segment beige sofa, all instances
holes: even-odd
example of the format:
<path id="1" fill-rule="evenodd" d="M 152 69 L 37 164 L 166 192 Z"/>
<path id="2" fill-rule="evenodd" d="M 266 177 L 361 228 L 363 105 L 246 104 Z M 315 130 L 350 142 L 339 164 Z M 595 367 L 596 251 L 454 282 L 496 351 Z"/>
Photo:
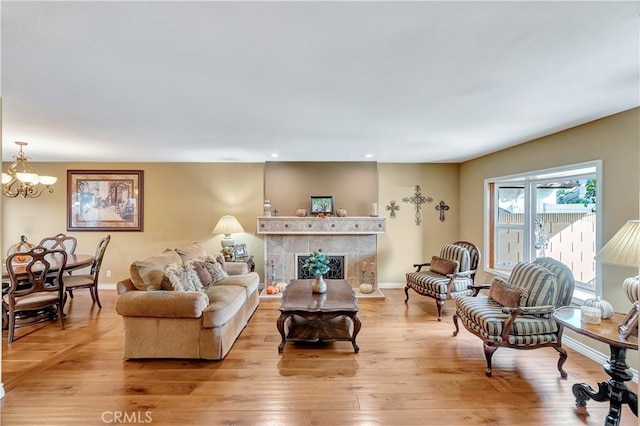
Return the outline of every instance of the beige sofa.
<path id="1" fill-rule="evenodd" d="M 165 268 L 171 264 L 183 264 L 206 255 L 201 245 L 196 243 L 183 249 L 169 249 L 158 255 L 133 263 L 130 268 L 130 277 L 117 283 L 118 297 L 116 303 L 116 312 L 124 318 L 124 357 L 129 359 L 148 358 L 182 358 L 220 360 L 226 355 L 258 306 L 259 275 L 254 272 L 249 272 L 246 264 L 237 263 L 226 265 L 221 255 L 215 258 L 227 270 L 228 276 L 200 291 L 174 291 L 166 290 Z"/>

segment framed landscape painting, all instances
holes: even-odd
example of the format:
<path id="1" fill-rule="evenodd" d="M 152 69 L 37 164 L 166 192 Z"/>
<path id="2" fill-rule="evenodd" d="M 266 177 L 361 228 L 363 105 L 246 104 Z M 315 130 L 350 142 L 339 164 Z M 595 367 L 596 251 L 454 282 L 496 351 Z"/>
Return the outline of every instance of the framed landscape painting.
<path id="1" fill-rule="evenodd" d="M 310 196 L 310 213 L 312 214 L 329 213 L 333 213 L 333 196 Z"/>
<path id="2" fill-rule="evenodd" d="M 67 170 L 67 212 L 68 220 L 67 231 L 143 231 L 143 170 Z"/>

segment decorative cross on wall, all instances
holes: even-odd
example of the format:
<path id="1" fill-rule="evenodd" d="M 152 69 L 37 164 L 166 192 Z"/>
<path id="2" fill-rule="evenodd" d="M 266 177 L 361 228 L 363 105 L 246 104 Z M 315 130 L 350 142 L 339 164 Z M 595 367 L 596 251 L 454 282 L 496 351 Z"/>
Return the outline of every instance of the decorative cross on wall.
<path id="1" fill-rule="evenodd" d="M 421 192 L 421 188 L 420 185 L 415 185 L 415 194 L 411 197 L 406 197 L 402 199 L 403 202 L 413 204 L 416 210 L 415 217 L 415 222 L 418 227 L 421 223 L 421 205 L 427 203 L 431 203 L 434 199 L 431 197 L 424 197 Z"/>
<path id="2" fill-rule="evenodd" d="M 276 209 L 273 209 L 272 211 L 274 216 L 277 216 L 277 213 L 280 212 Z"/>
<path id="3" fill-rule="evenodd" d="M 434 208 L 439 211 L 440 215 L 439 219 L 440 219 L 441 222 L 445 221 L 445 212 L 447 209 L 448 211 L 450 207 L 447 205 L 446 205 L 444 201 L 440 201 L 438 205 Z"/>
<path id="4" fill-rule="evenodd" d="M 392 219 L 396 217 L 396 211 L 399 211 L 400 207 L 397 205 L 396 204 L 395 200 L 390 201 L 390 204 L 385 207 L 387 211 L 390 211 L 390 218 L 392 218 Z"/>

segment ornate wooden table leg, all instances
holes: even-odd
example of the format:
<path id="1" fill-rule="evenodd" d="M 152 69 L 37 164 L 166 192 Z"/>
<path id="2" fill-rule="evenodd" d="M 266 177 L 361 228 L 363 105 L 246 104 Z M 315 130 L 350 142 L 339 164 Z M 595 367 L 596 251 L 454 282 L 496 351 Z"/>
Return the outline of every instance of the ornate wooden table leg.
<path id="1" fill-rule="evenodd" d="M 598 392 L 596 392 L 589 386 L 585 384 L 573 384 L 572 391 L 576 399 L 576 405 L 584 407 L 588 399 L 592 399 L 596 401 L 610 400 L 609 412 L 605 420 L 605 426 L 615 426 L 619 425 L 621 414 L 623 404 L 628 404 L 632 412 L 637 416 L 637 395 L 633 392 L 625 385 L 624 381 L 630 381 L 633 377 L 626 362 L 626 349 L 610 346 L 611 354 L 609 362 L 604 365 L 604 370 L 612 378 L 607 382 L 598 382 Z"/>
<path id="2" fill-rule="evenodd" d="M 286 343 L 285 333 L 284 326 L 285 322 L 289 315 L 281 314 L 278 319 L 277 322 L 277 328 L 282 338 L 282 340 L 278 347 L 278 353 L 281 354 Z"/>
<path id="3" fill-rule="evenodd" d="M 351 318 L 353 322 L 354 327 L 351 341 L 354 349 L 354 353 L 359 353 L 359 347 L 356 343 L 356 337 L 359 332 L 361 328 L 361 322 L 358 317 L 358 316 L 354 314 Z"/>

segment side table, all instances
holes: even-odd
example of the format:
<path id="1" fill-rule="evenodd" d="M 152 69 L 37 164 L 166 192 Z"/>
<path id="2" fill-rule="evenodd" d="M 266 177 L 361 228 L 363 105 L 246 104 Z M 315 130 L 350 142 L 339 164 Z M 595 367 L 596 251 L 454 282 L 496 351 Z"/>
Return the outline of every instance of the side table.
<path id="1" fill-rule="evenodd" d="M 554 312 L 553 316 L 558 323 L 578 333 L 598 341 L 608 344 L 610 348 L 610 360 L 602 366 L 611 379 L 606 382 L 599 382 L 597 392 L 587 384 L 575 384 L 571 387 L 576 400 L 576 406 L 586 407 L 587 400 L 592 399 L 599 402 L 610 400 L 609 412 L 604 422 L 605 426 L 615 426 L 619 424 L 623 404 L 628 404 L 632 412 L 637 416 L 637 395 L 626 386 L 624 382 L 630 381 L 633 377 L 626 362 L 626 353 L 627 349 L 638 350 L 638 336 L 631 336 L 626 340 L 618 334 L 618 325 L 625 317 L 621 314 L 614 314 L 610 319 L 602 320 L 601 324 L 589 324 L 581 322 L 581 309 L 574 307 L 562 307 Z"/>

